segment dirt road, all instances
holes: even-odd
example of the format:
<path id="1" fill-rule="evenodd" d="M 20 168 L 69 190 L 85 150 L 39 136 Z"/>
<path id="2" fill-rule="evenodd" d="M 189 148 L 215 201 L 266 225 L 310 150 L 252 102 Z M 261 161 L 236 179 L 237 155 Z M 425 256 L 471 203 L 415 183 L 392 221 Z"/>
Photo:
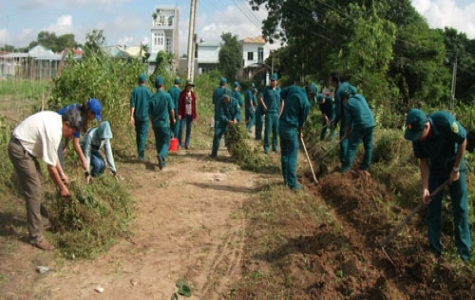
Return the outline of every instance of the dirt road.
<path id="1" fill-rule="evenodd" d="M 243 201 L 250 197 L 260 179 L 258 174 L 243 171 L 223 157 L 217 160 L 211 160 L 206 156 L 207 152 L 197 150 L 169 156 L 167 167 L 160 171 L 153 165 L 123 163 L 118 165 L 129 186 L 132 197 L 136 200 L 137 211 L 131 225 L 131 237 L 120 241 L 108 252 L 91 261 L 70 261 L 59 258 L 53 253 L 45 253 L 30 246 L 13 235 L 0 236 L 10 247 L 2 252 L 0 272 L 3 277 L 1 288 L 4 299 L 169 299 L 177 289 L 174 283 L 182 277 L 192 285 L 192 299 L 221 299 L 229 284 L 240 277 L 240 263 L 244 241 L 245 224 L 241 208 Z M 35 272 L 36 265 L 45 265 L 51 267 L 52 271 L 40 275 Z M 102 294 L 95 291 L 96 286 L 105 289 Z"/>

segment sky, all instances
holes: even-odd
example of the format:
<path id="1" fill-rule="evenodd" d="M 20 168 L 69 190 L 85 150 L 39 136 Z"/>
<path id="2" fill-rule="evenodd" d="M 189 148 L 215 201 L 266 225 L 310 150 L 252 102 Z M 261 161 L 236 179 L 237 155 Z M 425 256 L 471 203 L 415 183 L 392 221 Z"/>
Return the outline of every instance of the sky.
<path id="1" fill-rule="evenodd" d="M 179 51 L 180 55 L 187 52 L 188 28 L 191 0 L 163 0 L 157 1 L 141 0 L 7 0 L 0 0 L 0 45 L 7 44 L 25 48 L 31 41 L 36 40 L 38 32 L 44 31 L 54 32 L 58 35 L 69 33 L 74 33 L 77 41 L 84 42 L 86 33 L 90 32 L 94 29 L 103 29 L 107 45 L 119 45 L 136 46 L 142 43 L 150 43 L 151 36 L 152 13 L 157 5 L 169 5 L 179 7 Z M 251 10 L 247 0 L 198 0 L 198 6 L 196 20 L 196 33 L 199 40 L 203 39 L 206 44 L 218 44 L 221 40 L 220 35 L 224 32 L 230 32 L 238 35 L 239 39 L 261 35 L 261 28 L 260 21 L 267 17 L 267 12 L 264 8 L 257 12 Z M 426 20 L 432 28 L 454 27 L 461 32 L 465 32 L 470 39 L 475 39 L 475 0 L 412 0 L 413 5 Z M 274 48 L 279 47 L 277 42 Z"/>

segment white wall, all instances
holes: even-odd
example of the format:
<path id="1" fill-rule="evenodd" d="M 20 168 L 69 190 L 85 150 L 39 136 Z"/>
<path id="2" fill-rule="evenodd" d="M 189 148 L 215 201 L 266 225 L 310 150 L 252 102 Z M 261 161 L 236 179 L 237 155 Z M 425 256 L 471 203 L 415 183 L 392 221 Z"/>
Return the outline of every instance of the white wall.
<path id="1" fill-rule="evenodd" d="M 263 44 L 259 44 L 243 43 L 243 58 L 244 66 L 242 67 L 246 67 L 249 65 L 253 64 L 258 63 L 258 48 L 261 47 L 263 48 L 263 56 L 262 63 L 265 63 L 265 61 L 269 55 L 269 49 L 267 45 Z M 251 60 L 248 59 L 248 55 L 249 51 L 253 53 L 253 59 Z"/>

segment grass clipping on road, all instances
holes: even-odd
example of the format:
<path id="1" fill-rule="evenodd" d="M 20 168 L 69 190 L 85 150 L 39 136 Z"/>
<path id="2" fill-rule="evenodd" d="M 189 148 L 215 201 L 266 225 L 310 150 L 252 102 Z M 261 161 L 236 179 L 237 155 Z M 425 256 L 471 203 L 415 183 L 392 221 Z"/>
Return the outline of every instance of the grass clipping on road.
<path id="1" fill-rule="evenodd" d="M 59 250 L 68 258 L 93 258 L 100 253 L 108 250 L 116 238 L 122 236 L 126 233 L 126 227 L 130 219 L 133 208 L 133 202 L 123 185 L 111 176 L 102 175 L 89 185 L 80 184 L 73 182 L 70 186 L 71 198 L 60 198 L 56 191 L 47 193 L 46 197 L 51 199 L 52 206 L 50 210 L 50 219 L 53 226 L 54 234 Z"/>
<path id="2" fill-rule="evenodd" d="M 261 168 L 268 166 L 269 162 L 263 156 L 259 154 L 259 151 L 257 147 L 251 148 L 250 144 L 247 142 L 248 134 L 246 130 L 245 126 L 238 124 L 233 126 L 228 126 L 227 139 L 227 149 L 231 155 L 242 168 L 247 170 L 256 171 Z"/>

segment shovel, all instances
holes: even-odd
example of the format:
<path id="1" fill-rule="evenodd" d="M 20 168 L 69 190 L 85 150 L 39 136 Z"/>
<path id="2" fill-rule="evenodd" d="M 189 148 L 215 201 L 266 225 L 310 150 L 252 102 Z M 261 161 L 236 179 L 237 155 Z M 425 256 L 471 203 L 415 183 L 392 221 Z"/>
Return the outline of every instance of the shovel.
<path id="1" fill-rule="evenodd" d="M 304 142 L 303 138 L 300 138 L 302 144 L 308 161 L 310 167 L 312 172 L 313 177 L 315 184 L 318 184 L 318 181 L 315 174 L 312 163 L 309 156 L 307 149 Z"/>
<path id="2" fill-rule="evenodd" d="M 404 226 L 412 217 L 423 209 L 425 205 L 423 202 L 419 202 L 421 203 L 414 209 L 398 224 L 396 228 L 392 230 L 384 240 L 380 241 L 380 243 L 379 244 L 385 254 L 389 259 L 392 262 L 388 255 L 384 249 L 384 248 L 389 242 L 392 239 L 399 233 Z M 447 180 L 435 189 L 430 195 L 431 198 L 437 195 L 438 193 L 442 191 L 445 186 L 449 184 L 449 179 L 447 179 Z"/>
<path id="3" fill-rule="evenodd" d="M 340 139 L 337 143 L 333 145 L 320 157 L 319 158 L 320 162 L 318 171 L 319 175 L 319 176 L 323 174 L 323 175 L 328 173 L 328 168 L 324 163 L 324 158 L 329 154 L 346 139 L 345 137 L 341 139 Z M 323 146 L 321 147 L 325 150 Z"/>

